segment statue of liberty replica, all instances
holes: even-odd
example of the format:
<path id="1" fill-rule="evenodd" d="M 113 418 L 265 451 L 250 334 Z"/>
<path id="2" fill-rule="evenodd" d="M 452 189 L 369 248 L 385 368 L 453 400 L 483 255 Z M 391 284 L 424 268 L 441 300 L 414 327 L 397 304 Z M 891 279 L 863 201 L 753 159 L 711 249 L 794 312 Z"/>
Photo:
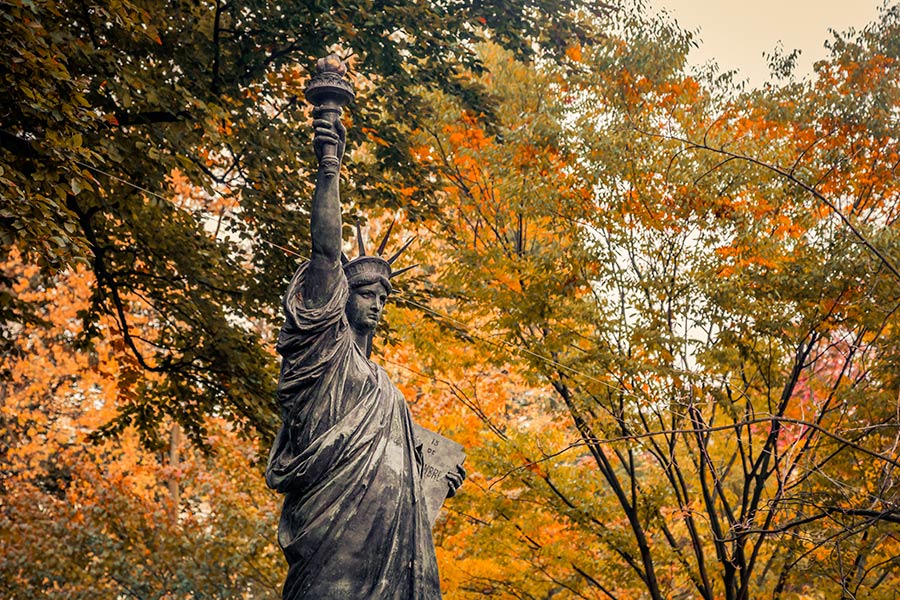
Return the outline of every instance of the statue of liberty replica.
<path id="1" fill-rule="evenodd" d="M 267 485 L 286 495 L 277 536 L 290 568 L 283 589 L 283 599 L 314 599 L 429 600 L 441 597 L 430 519 L 423 491 L 423 454 L 407 404 L 384 370 L 370 360 L 373 335 L 392 287 L 393 262 L 405 247 L 388 259 L 382 257 L 387 235 L 375 255 L 367 255 L 360 235 L 360 256 L 348 262 L 342 251 L 342 220 L 338 180 L 346 135 L 340 120 L 341 108 L 353 98 L 352 86 L 343 78 L 346 68 L 336 56 L 320 60 L 317 75 L 312 79 L 305 95 L 314 105 L 314 147 L 319 166 L 310 215 L 312 257 L 296 270 L 283 301 L 285 321 L 276 346 L 282 358 L 278 395 L 283 424 L 272 447 L 266 472 Z M 466 475 L 460 466 L 440 475 L 442 499 L 453 495 Z"/>

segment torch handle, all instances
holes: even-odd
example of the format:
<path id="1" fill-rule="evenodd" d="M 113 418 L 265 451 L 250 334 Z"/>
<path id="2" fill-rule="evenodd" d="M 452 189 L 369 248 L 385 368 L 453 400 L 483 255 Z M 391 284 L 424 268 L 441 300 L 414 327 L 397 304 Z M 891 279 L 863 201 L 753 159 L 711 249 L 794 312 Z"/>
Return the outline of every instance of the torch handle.
<path id="1" fill-rule="evenodd" d="M 332 143 L 326 143 L 322 145 L 322 156 L 319 162 L 320 167 L 328 171 L 337 171 L 340 166 L 340 160 L 337 145 Z M 318 117 L 334 124 L 340 119 L 342 112 L 341 105 L 331 100 L 327 100 L 318 106 Z"/>

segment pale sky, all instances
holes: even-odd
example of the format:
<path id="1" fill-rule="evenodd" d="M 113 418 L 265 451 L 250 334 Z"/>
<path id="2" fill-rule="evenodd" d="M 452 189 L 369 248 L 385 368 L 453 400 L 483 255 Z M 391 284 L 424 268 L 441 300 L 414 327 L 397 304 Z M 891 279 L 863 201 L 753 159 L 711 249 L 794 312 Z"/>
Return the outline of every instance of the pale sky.
<path id="1" fill-rule="evenodd" d="M 751 86 L 759 86 L 768 79 L 768 68 L 762 52 L 771 52 L 780 40 L 786 52 L 798 47 L 802 52 L 798 60 L 797 75 L 811 74 L 814 62 L 827 56 L 823 43 L 830 38 L 829 28 L 842 31 L 852 27 L 860 29 L 876 18 L 883 0 L 674 0 L 650 0 L 656 9 L 665 8 L 676 19 L 683 29 L 694 31 L 699 28 L 700 48 L 693 50 L 690 56 L 691 63 L 700 64 L 713 57 L 723 70 L 734 69 L 739 72 L 739 79 L 749 79 Z"/>

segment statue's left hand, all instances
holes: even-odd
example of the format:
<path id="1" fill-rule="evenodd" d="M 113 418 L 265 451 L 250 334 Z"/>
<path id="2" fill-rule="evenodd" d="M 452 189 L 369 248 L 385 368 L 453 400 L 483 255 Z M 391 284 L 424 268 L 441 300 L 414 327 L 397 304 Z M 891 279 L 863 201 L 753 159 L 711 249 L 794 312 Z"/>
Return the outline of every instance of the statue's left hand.
<path id="1" fill-rule="evenodd" d="M 449 488 L 447 498 L 450 498 L 454 496 L 466 477 L 466 472 L 462 466 L 463 465 L 457 465 L 457 470 L 447 473 L 446 478 L 447 479 Z"/>

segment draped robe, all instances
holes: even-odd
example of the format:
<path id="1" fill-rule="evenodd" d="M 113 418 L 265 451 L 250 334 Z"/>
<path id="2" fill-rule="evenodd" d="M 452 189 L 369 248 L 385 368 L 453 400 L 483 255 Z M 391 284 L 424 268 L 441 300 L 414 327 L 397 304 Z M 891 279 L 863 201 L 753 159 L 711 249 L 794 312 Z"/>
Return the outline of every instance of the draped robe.
<path id="1" fill-rule="evenodd" d="M 276 346 L 283 359 L 278 391 L 283 423 L 271 452 L 266 472 L 267 485 L 286 494 L 277 536 L 290 567 L 282 593 L 284 599 L 364 599 L 429 600 L 441 598 L 434 546 L 421 488 L 421 461 L 416 452 L 410 413 L 403 397 L 381 368 L 370 361 L 356 345 L 344 311 L 350 291 L 343 273 L 329 300 L 321 308 L 307 308 L 301 296 L 307 263 L 298 268 L 283 302 L 286 320 Z"/>

